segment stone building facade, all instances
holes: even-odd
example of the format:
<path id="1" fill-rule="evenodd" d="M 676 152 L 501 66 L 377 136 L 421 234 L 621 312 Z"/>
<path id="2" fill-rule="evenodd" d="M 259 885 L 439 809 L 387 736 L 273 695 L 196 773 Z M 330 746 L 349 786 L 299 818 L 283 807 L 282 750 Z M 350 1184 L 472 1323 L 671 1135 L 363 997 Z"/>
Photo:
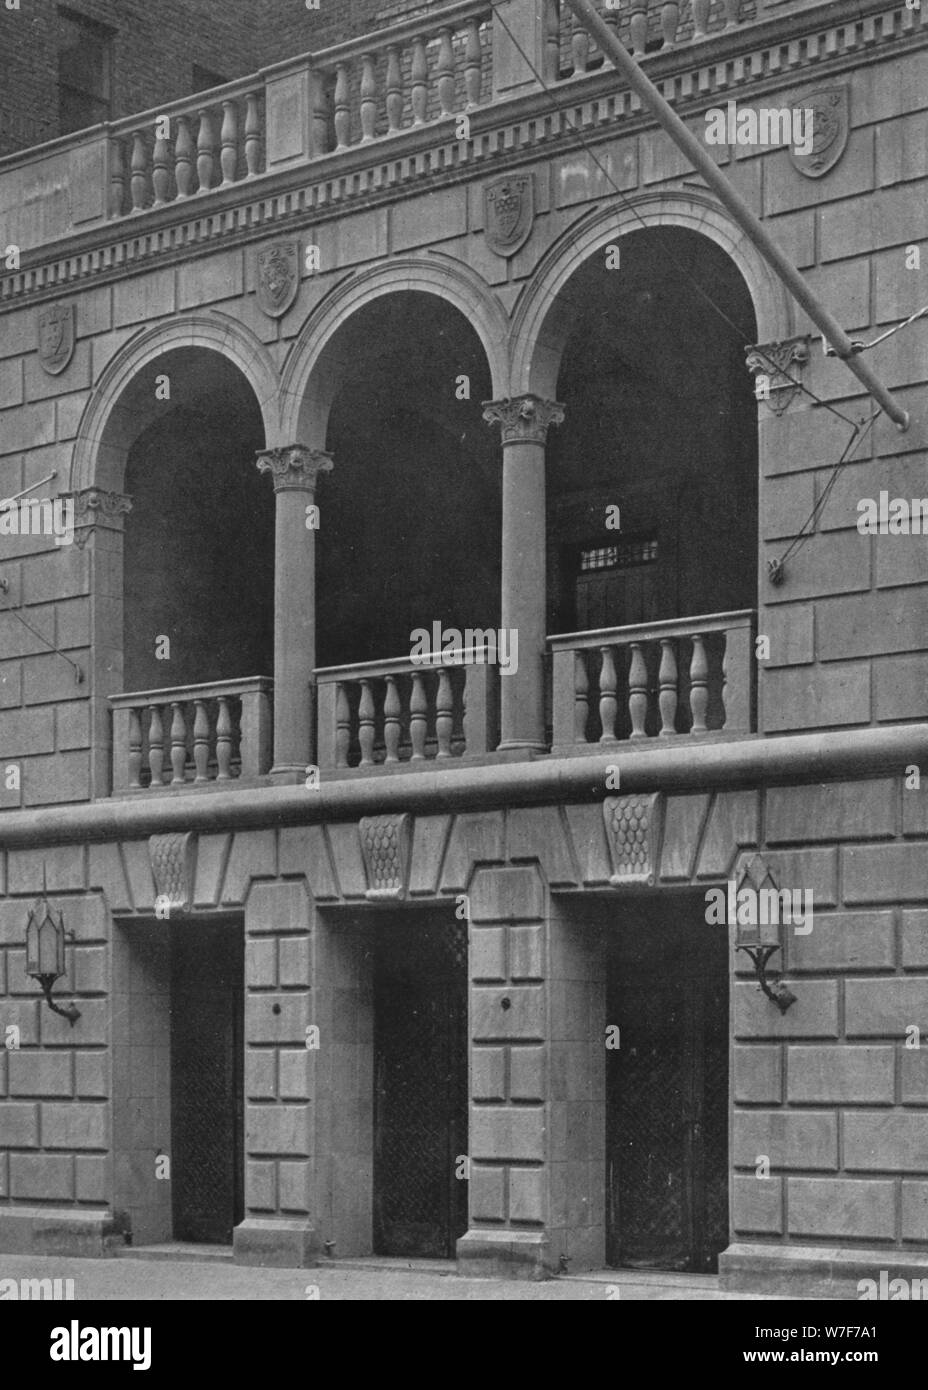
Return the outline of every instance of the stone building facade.
<path id="1" fill-rule="evenodd" d="M 228 1241 L 241 1262 L 309 1265 L 332 1254 L 455 1254 L 461 1269 L 533 1278 L 609 1264 L 719 1270 L 724 1288 L 847 1298 L 881 1270 L 923 1274 L 928 1257 L 928 1092 L 919 1042 L 928 1022 L 928 793 L 919 779 L 927 745 L 928 567 L 920 534 L 858 529 L 861 500 L 926 497 L 928 319 L 869 349 L 871 364 L 911 416 L 906 430 L 880 415 L 728 213 L 557 4 L 463 1 L 360 16 L 363 37 L 239 78 L 202 101 L 186 97 L 0 160 L 0 496 L 73 505 L 73 537 L 6 525 L 0 551 L 0 1250 L 107 1254 L 123 1242 Z M 618 33 L 697 134 L 711 108 L 816 110 L 812 155 L 777 146 L 713 147 L 729 178 L 848 333 L 866 343 L 922 306 L 927 86 L 922 13 L 901 3 L 696 3 L 620 13 Z M 710 921 L 711 889 L 812 893 L 813 915 L 766 934 L 790 1001 L 765 995 L 747 952 L 751 923 Z M 81 1011 L 75 1023 L 49 1010 L 27 968 L 27 921 L 37 899 L 63 918 L 66 966 L 52 997 Z M 438 626 L 434 663 L 410 660 L 410 633 Z"/>

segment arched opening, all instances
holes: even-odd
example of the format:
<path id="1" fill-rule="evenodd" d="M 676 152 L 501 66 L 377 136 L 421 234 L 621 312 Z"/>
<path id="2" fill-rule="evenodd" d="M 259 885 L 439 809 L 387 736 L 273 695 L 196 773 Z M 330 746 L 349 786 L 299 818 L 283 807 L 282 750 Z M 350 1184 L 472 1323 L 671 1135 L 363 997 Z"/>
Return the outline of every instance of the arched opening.
<path id="1" fill-rule="evenodd" d="M 272 490 L 256 469 L 255 453 L 264 446 L 264 428 L 256 396 L 238 368 L 217 353 L 191 348 L 169 351 L 146 368 L 128 388 L 120 405 L 147 421 L 128 449 L 124 488 L 134 503 L 125 525 L 123 642 L 124 688 L 131 691 L 192 685 L 270 673 L 273 669 L 274 504 Z M 165 391 L 165 380 L 171 395 L 153 412 L 144 408 Z"/>
<path id="2" fill-rule="evenodd" d="M 699 732 L 733 726 L 723 707 L 727 631 L 720 617 L 756 607 L 758 465 L 756 405 L 743 349 L 756 340 L 756 318 L 748 288 L 731 258 L 713 241 L 687 228 L 663 227 L 630 232 L 619 240 L 620 265 L 610 269 L 611 246 L 591 255 L 565 285 L 541 334 L 547 351 L 560 344 L 557 397 L 566 407 L 564 424 L 549 435 L 547 458 L 548 631 L 562 635 L 674 622 L 680 630 L 655 629 L 652 640 L 618 636 L 604 667 L 593 648 L 584 656 L 591 685 L 587 739 L 611 732 L 611 697 L 616 697 L 616 735 Z M 685 621 L 695 615 L 720 615 L 698 632 Z M 671 691 L 662 708 L 657 691 Z"/>
<path id="3" fill-rule="evenodd" d="M 409 655 L 414 628 L 490 628 L 499 624 L 500 474 L 497 443 L 482 419 L 481 403 L 492 395 L 489 367 L 477 333 L 456 308 L 432 294 L 401 290 L 368 303 L 351 316 L 328 344 L 320 370 L 336 379 L 325 445 L 336 461 L 320 492 L 322 517 L 318 540 L 317 589 L 317 654 L 320 667 Z"/>

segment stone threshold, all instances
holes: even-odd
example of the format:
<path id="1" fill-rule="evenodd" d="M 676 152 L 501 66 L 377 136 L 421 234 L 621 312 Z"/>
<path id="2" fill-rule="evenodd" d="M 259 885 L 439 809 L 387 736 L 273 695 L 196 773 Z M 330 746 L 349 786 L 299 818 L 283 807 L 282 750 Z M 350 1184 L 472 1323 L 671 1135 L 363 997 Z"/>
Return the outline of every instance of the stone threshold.
<path id="1" fill-rule="evenodd" d="M 146 1246 L 122 1246 L 113 1251 L 117 1258 L 151 1261 L 165 1261 L 211 1263 L 224 1262 L 232 1264 L 234 1259 L 233 1246 L 176 1242 L 169 1242 Z"/>

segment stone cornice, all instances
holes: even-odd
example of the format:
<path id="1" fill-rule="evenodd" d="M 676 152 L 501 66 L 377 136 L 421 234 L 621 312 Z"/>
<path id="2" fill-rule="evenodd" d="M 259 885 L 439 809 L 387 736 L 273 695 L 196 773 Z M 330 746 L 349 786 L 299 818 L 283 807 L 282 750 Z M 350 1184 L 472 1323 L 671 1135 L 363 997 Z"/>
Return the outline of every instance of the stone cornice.
<path id="1" fill-rule="evenodd" d="M 603 801 L 607 793 L 607 770 L 620 764 L 623 794 L 804 783 L 903 774 L 907 765 L 928 761 L 928 723 L 770 737 L 752 736 L 736 739 L 681 739 L 670 745 L 642 748 L 620 743 L 604 754 L 541 758 L 522 762 L 503 760 L 487 765 L 404 772 L 394 776 L 352 776 L 323 782 L 309 797 L 301 786 L 246 786 L 213 792 L 141 793 L 78 805 L 0 812 L 0 849 L 140 838 L 156 834 L 266 828 L 356 820 L 363 816 L 393 813 L 446 813 L 454 810 L 483 811 L 504 807 Z"/>
<path id="2" fill-rule="evenodd" d="M 212 192 L 194 208 L 186 201 L 105 222 L 23 256 L 23 269 L 0 278 L 0 311 L 82 290 L 85 285 L 124 279 L 132 270 L 177 263 L 212 251 L 263 240 L 271 233 L 313 226 L 352 210 L 394 203 L 399 199 L 511 168 L 538 158 L 654 128 L 654 123 L 628 88 L 617 88 L 612 67 L 558 82 L 552 89 L 562 107 L 552 112 L 550 96 L 541 90 L 471 111 L 472 140 L 454 140 L 455 117 L 414 129 Z M 811 80 L 827 81 L 847 70 L 882 61 L 887 55 L 928 46 L 928 24 L 922 26 L 921 12 L 881 0 L 859 0 L 850 19 L 844 1 L 756 21 L 644 59 L 644 68 L 683 117 L 690 117 L 744 90 L 754 98 Z"/>

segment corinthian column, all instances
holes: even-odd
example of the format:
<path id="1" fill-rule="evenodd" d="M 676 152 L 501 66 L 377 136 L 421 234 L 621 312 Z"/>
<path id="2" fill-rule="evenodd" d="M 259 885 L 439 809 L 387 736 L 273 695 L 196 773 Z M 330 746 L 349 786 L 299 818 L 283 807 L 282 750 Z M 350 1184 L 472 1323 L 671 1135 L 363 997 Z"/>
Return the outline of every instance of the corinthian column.
<path id="1" fill-rule="evenodd" d="M 564 420 L 564 408 L 560 404 L 529 394 L 500 401 L 485 403 L 484 420 L 501 425 L 503 452 L 502 500 L 502 626 L 518 635 L 518 670 L 501 677 L 501 749 L 545 749 L 543 664 L 546 610 L 545 446 L 549 427 Z"/>
<path id="2" fill-rule="evenodd" d="M 312 715 L 312 691 L 315 663 L 315 524 L 308 509 L 313 505 L 319 474 L 331 471 L 334 462 L 329 454 L 297 444 L 258 452 L 258 471 L 271 473 L 276 499 L 275 542 L 274 697 L 274 763 L 271 774 L 304 774 L 313 756 Z"/>

